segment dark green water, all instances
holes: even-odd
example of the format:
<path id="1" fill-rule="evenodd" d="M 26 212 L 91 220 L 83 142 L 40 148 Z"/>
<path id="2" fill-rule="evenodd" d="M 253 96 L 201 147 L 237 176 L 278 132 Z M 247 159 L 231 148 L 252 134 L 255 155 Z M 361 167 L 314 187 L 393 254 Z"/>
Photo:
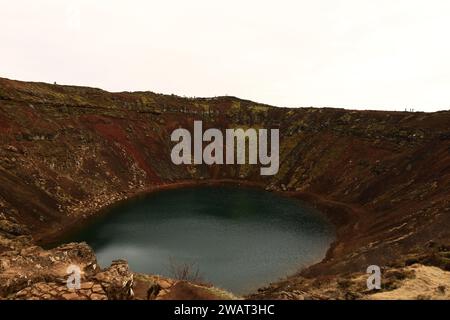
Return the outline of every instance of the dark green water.
<path id="1" fill-rule="evenodd" d="M 152 194 L 145 197 L 133 200 L 113 208 L 105 215 L 93 222 L 65 241 L 85 241 L 93 247 L 97 255 L 99 263 L 102 267 L 108 266 L 112 260 L 119 258 L 127 259 L 133 271 L 171 276 L 171 265 L 195 264 L 205 281 L 240 294 L 246 293 L 296 271 L 323 258 L 333 238 L 333 231 L 317 212 L 297 201 L 259 190 L 227 187 L 202 187 L 165 191 Z"/>

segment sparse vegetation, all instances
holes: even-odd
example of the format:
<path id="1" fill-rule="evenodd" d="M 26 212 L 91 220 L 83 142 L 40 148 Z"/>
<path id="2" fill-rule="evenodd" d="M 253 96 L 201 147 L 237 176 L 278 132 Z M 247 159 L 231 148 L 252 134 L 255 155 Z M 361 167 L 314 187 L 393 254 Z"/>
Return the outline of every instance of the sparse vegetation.
<path id="1" fill-rule="evenodd" d="M 197 283 L 203 282 L 203 278 L 202 278 L 198 264 L 194 262 L 181 262 L 177 261 L 172 257 L 169 262 L 169 271 L 170 277 L 174 279 L 179 280 L 187 281 Z"/>

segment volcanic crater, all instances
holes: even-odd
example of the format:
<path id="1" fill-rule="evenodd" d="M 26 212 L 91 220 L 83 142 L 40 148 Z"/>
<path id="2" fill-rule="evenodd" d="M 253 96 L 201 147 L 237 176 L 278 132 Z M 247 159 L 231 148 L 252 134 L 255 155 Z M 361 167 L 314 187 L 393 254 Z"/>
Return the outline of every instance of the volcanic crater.
<path id="1" fill-rule="evenodd" d="M 134 197 L 159 190 L 197 186 L 249 186 L 301 200 L 318 209 L 335 226 L 336 238 L 322 261 L 268 285 L 245 297 L 251 299 L 367 299 L 412 297 L 409 288 L 416 288 L 413 298 L 449 298 L 450 272 L 450 111 L 429 113 L 415 112 L 361 111 L 329 108 L 281 108 L 232 97 L 190 98 L 146 92 L 128 92 L 112 93 L 93 88 L 15 81 L 0 77 L 0 299 L 235 299 L 235 295 L 194 279 L 175 279 L 133 272 L 124 260 L 116 260 L 108 269 L 99 267 L 92 249 L 84 243 L 72 243 L 49 249 L 42 248 L 73 229 L 81 226 L 109 206 Z M 202 121 L 204 128 L 277 128 L 280 134 L 280 161 L 278 174 L 261 177 L 258 165 L 174 165 L 170 158 L 172 143 L 170 133 L 180 127 L 192 130 L 194 121 Z M 372 292 L 365 289 L 366 268 L 370 265 L 379 265 L 383 272 L 382 291 Z M 66 268 L 72 264 L 80 265 L 83 272 L 82 290 L 71 291 L 65 286 Z"/>

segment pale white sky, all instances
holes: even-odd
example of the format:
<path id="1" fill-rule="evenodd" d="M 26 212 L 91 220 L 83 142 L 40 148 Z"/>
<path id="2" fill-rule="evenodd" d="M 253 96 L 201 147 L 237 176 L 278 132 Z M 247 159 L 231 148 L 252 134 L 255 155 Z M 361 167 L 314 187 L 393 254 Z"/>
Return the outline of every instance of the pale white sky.
<path id="1" fill-rule="evenodd" d="M 280 106 L 331 106 L 336 107 L 402 110 L 406 107 L 427 111 L 450 109 L 450 0 L 314 0 L 307 1 L 221 0 L 168 0 L 162 1 L 128 0 L 71 0 L 0 0 L 0 76 L 21 80 L 54 82 L 99 87 L 110 91 L 145 90 L 191 96 L 231 95 Z"/>

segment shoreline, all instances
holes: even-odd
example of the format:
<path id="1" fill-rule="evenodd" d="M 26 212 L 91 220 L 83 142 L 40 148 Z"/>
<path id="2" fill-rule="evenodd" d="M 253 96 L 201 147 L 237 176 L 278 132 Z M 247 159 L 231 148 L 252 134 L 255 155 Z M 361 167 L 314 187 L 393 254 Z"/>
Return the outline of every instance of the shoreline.
<path id="1" fill-rule="evenodd" d="M 348 228 L 353 226 L 358 223 L 361 213 L 356 209 L 343 203 L 329 200 L 315 194 L 298 191 L 293 191 L 265 190 L 265 184 L 261 182 L 242 181 L 233 179 L 219 179 L 217 180 L 189 180 L 157 185 L 134 191 L 128 192 L 124 198 L 102 207 L 96 210 L 88 210 L 87 216 L 78 216 L 63 222 L 58 230 L 51 230 L 36 233 L 33 237 L 33 241 L 38 245 L 44 247 L 51 247 L 78 230 L 80 230 L 95 219 L 105 216 L 110 209 L 125 202 L 159 192 L 170 190 L 175 190 L 187 188 L 210 186 L 229 186 L 254 188 L 267 192 L 272 192 L 284 197 L 294 198 L 315 209 L 334 229 L 335 239 L 330 245 L 322 259 L 308 266 L 298 269 L 295 273 L 284 275 L 285 278 L 296 274 L 311 273 L 310 271 L 318 268 L 336 257 L 337 249 L 345 239 L 344 235 L 348 235 Z M 318 275 L 317 272 L 312 272 L 314 276 Z"/>
<path id="2" fill-rule="evenodd" d="M 261 183 L 246 181 L 241 181 L 230 179 L 222 179 L 220 180 L 197 180 L 190 180 L 156 185 L 137 190 L 127 191 L 124 198 L 106 205 L 100 208 L 87 210 L 83 215 L 71 218 L 69 217 L 62 221 L 58 230 L 40 231 L 33 235 L 33 239 L 36 244 L 44 246 L 57 241 L 59 239 L 63 238 L 75 230 L 82 228 L 93 219 L 98 218 L 105 214 L 109 209 L 122 203 L 128 201 L 141 197 L 163 191 L 193 187 L 208 186 L 220 186 L 231 185 L 238 186 L 259 188 L 263 189 L 263 184 Z"/>

